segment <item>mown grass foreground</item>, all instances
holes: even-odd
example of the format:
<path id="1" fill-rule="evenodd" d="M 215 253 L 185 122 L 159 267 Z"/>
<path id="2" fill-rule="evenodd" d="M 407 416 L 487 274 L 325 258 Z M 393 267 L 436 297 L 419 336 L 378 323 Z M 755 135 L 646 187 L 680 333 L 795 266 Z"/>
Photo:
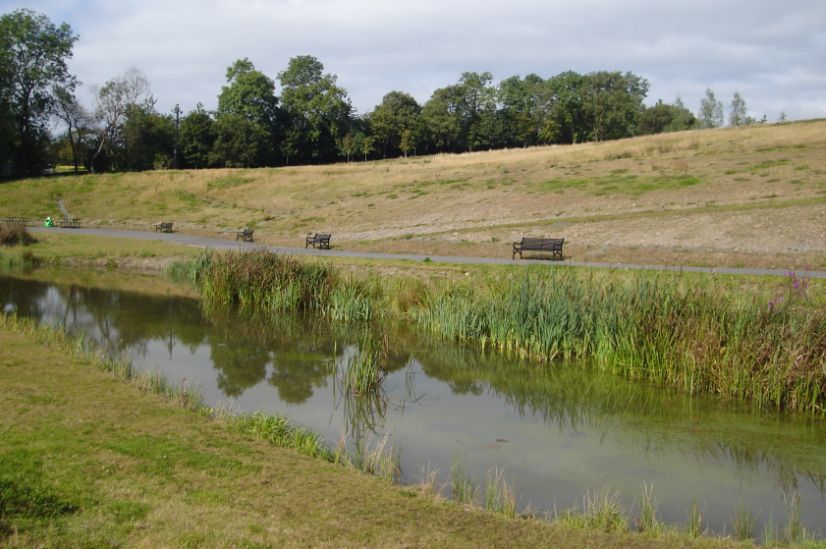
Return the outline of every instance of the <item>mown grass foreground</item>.
<path id="1" fill-rule="evenodd" d="M 56 547 L 508 547 L 735 547 L 733 541 L 664 534 L 660 537 L 614 533 L 535 520 L 511 519 L 426 496 L 297 451 L 273 446 L 281 438 L 249 434 L 249 421 L 237 423 L 194 406 L 186 391 L 172 391 L 159 380 L 148 378 L 127 384 L 127 366 L 92 359 L 79 351 L 79 347 L 54 330 L 35 328 L 32 323 L 0 318 L 0 438 L 0 545 L 11 547 L 51 546 Z"/>
<path id="2" fill-rule="evenodd" d="M 635 379 L 641 379 L 690 392 L 712 393 L 728 399 L 753 402 L 755 408 L 800 411 L 818 414 L 826 413 L 826 309 L 809 294 L 808 282 L 791 275 L 784 286 L 767 295 L 731 294 L 711 277 L 703 279 L 672 274 L 646 274 L 626 277 L 538 267 L 480 280 L 427 283 L 345 275 L 331 265 L 308 262 L 258 251 L 204 256 L 186 266 L 178 267 L 200 284 L 208 307 L 236 306 L 251 315 L 275 316 L 286 310 L 307 310 L 339 320 L 402 319 L 437 335 L 478 345 L 481 351 L 499 351 L 542 361 L 580 357 L 597 367 Z"/>

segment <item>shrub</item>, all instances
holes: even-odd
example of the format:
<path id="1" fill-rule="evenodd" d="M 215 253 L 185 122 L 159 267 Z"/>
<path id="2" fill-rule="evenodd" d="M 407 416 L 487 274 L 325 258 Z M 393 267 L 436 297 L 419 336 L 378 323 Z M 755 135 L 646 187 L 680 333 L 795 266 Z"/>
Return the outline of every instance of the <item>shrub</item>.
<path id="1" fill-rule="evenodd" d="M 36 242 L 36 239 L 29 234 L 24 225 L 16 223 L 0 223 L 0 245 L 7 246 L 14 246 L 19 244 L 26 245 Z"/>

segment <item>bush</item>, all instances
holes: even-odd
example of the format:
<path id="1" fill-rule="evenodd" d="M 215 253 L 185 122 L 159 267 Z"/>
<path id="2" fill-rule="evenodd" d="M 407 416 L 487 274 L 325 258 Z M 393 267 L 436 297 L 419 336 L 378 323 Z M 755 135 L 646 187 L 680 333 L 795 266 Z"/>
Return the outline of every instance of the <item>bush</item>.
<path id="1" fill-rule="evenodd" d="M 0 245 L 7 246 L 13 246 L 18 244 L 27 245 L 36 242 L 36 239 L 29 234 L 24 225 L 16 223 L 0 223 Z"/>

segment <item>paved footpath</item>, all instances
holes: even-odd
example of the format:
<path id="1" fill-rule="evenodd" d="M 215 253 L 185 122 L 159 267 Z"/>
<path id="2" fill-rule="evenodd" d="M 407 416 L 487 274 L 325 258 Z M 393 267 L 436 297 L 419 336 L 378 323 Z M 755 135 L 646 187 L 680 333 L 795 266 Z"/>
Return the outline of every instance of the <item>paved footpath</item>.
<path id="1" fill-rule="evenodd" d="M 603 268 L 626 270 L 646 270 L 705 273 L 735 275 L 780 276 L 789 276 L 790 270 L 777 269 L 685 266 L 573 261 L 569 260 L 551 262 L 547 260 L 512 260 L 505 258 L 400 254 L 338 250 L 325 250 L 272 246 L 241 242 L 225 238 L 195 236 L 183 233 L 164 233 L 145 231 L 122 230 L 105 228 L 90 228 L 68 229 L 35 227 L 28 230 L 39 233 L 84 234 L 100 236 L 128 238 L 144 240 L 155 240 L 204 248 L 223 249 L 266 249 L 279 254 L 292 255 L 305 255 L 383 260 L 399 260 L 422 261 L 426 259 L 440 263 L 486 265 L 521 265 L 540 264 L 549 266 Z M 826 278 L 826 271 L 808 270 L 795 270 L 798 276 L 813 278 Z"/>

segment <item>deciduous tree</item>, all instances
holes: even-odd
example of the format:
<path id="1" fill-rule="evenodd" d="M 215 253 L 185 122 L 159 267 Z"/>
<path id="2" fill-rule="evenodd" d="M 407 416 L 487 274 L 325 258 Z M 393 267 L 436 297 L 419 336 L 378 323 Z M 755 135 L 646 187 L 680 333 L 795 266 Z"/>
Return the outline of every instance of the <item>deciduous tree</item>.
<path id="1" fill-rule="evenodd" d="M 350 130 L 352 107 L 345 90 L 337 85 L 337 76 L 330 74 L 324 74 L 322 63 L 312 56 L 304 55 L 290 59 L 287 69 L 278 74 L 278 79 L 282 86 L 281 103 L 288 116 L 287 140 L 290 151 L 305 161 L 313 162 L 330 161 L 338 157 L 338 142 Z"/>
<path id="2" fill-rule="evenodd" d="M 715 128 L 723 126 L 723 106 L 721 102 L 717 100 L 712 89 L 706 88 L 705 96 L 701 101 L 698 117 L 701 128 Z"/>
<path id="3" fill-rule="evenodd" d="M 48 141 L 47 125 L 55 99 L 53 91 L 56 86 L 70 88 L 74 85 L 66 63 L 71 58 L 73 45 L 77 38 L 66 23 L 56 26 L 46 16 L 27 9 L 20 9 L 0 17 L 0 128 L 5 137 L 0 138 L 0 156 L 0 164 L 11 164 L 12 173 L 35 175 L 40 173 L 45 164 Z"/>
<path id="4" fill-rule="evenodd" d="M 90 161 L 90 169 L 94 172 L 99 168 L 97 161 L 103 150 L 111 144 L 126 116 L 130 107 L 134 106 L 151 104 L 155 102 L 151 95 L 148 80 L 142 71 L 136 68 L 131 68 L 123 75 L 114 78 L 106 82 L 97 92 L 97 103 L 95 111 L 95 115 L 100 127 L 97 147 Z"/>

